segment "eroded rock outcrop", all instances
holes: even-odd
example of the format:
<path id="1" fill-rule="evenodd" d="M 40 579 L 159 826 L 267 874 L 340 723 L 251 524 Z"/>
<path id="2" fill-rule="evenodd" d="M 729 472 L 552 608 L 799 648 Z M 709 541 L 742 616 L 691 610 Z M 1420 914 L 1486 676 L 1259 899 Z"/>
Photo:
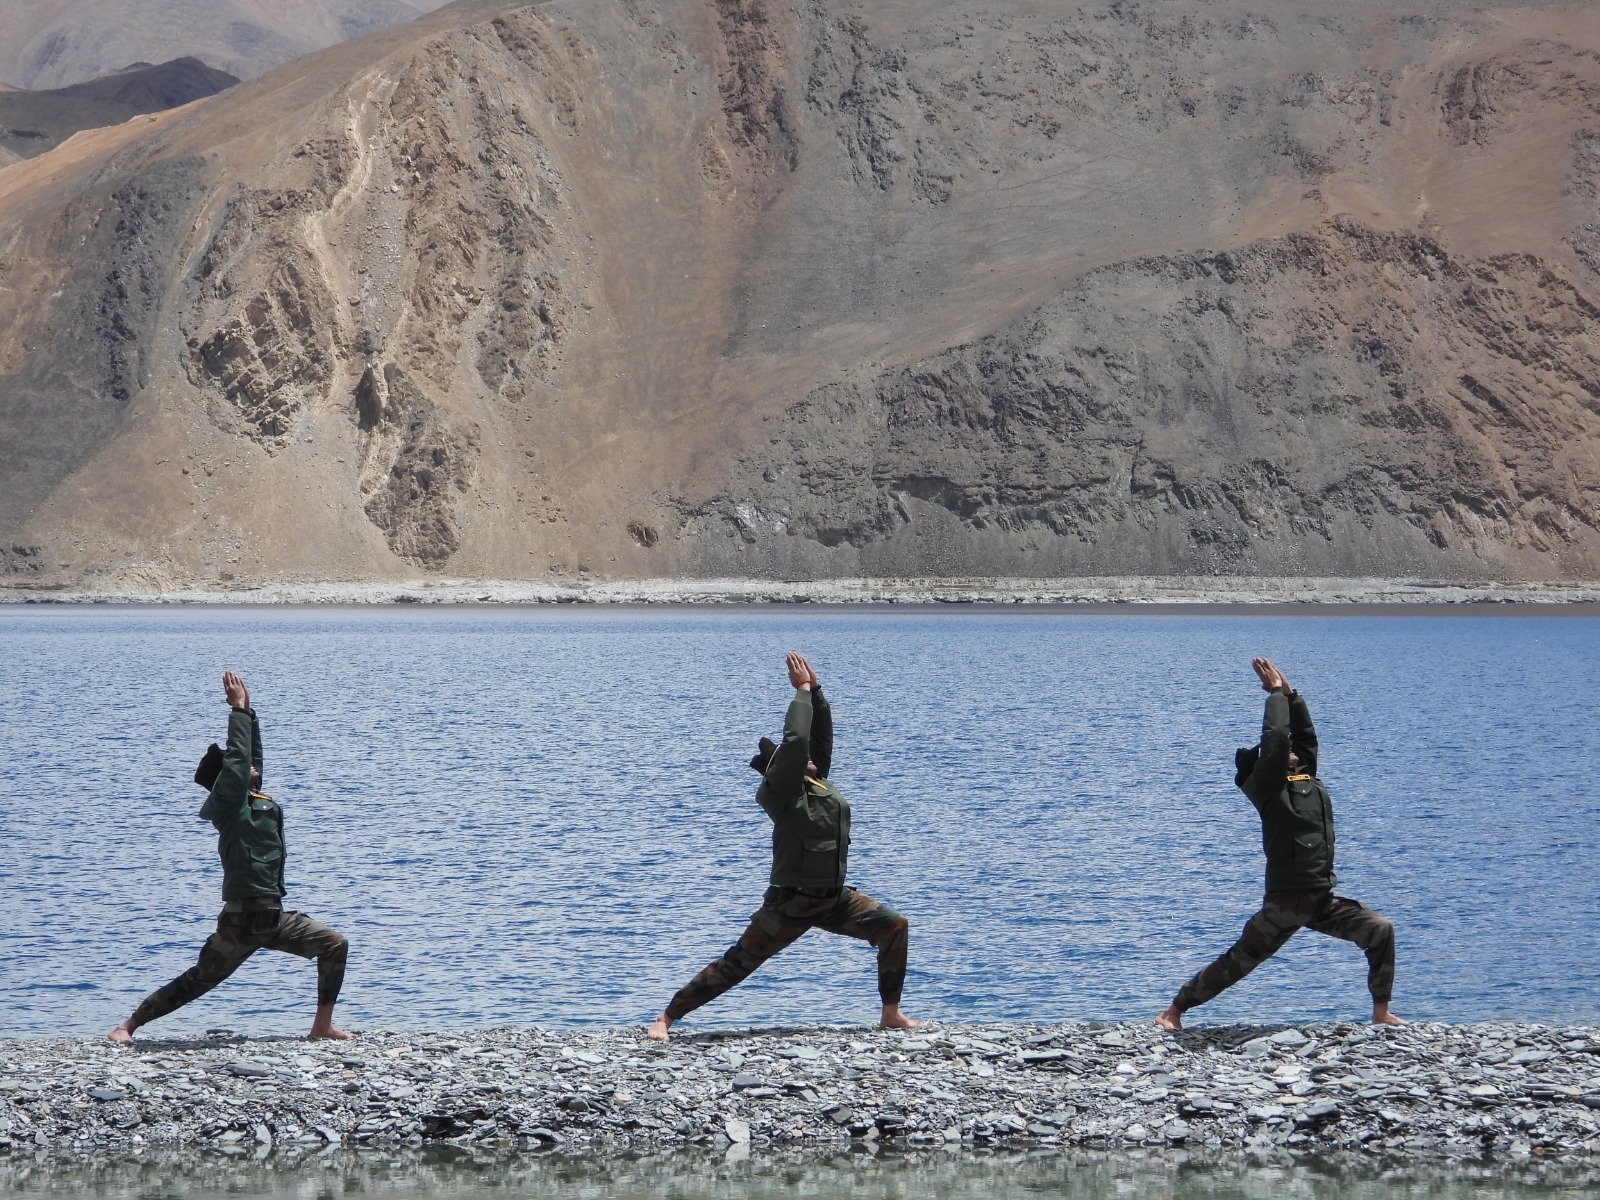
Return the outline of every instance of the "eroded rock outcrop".
<path id="1" fill-rule="evenodd" d="M 1091 573 L 1114 563 L 1153 573 L 1350 572 L 1355 561 L 1376 561 L 1396 571 L 1424 540 L 1443 562 L 1491 559 L 1501 546 L 1547 553 L 1588 546 L 1600 523 L 1600 348 L 1590 336 L 1600 312 L 1567 274 L 1529 255 L 1460 262 L 1425 236 L 1380 234 L 1346 218 L 1310 233 L 1226 253 L 1142 260 L 1092 273 L 1062 296 L 995 334 L 899 369 L 821 388 L 786 410 L 781 443 L 747 459 L 738 490 L 686 517 L 693 531 L 721 521 L 780 569 L 792 559 L 783 542 L 795 538 L 854 550 L 865 564 L 902 572 L 911 566 L 900 543 L 917 524 L 936 523 L 951 550 L 998 534 L 987 554 L 1012 555 L 1011 571 L 1046 556 L 1064 573 Z"/>
<path id="2" fill-rule="evenodd" d="M 380 369 L 368 368 L 357 386 L 354 399 L 356 421 L 362 435 L 359 486 L 367 516 L 381 530 L 394 553 L 411 564 L 436 568 L 457 551 L 461 538 L 460 499 L 470 486 L 478 458 L 478 430 L 453 418 L 425 396 L 401 368 L 389 362 Z"/>

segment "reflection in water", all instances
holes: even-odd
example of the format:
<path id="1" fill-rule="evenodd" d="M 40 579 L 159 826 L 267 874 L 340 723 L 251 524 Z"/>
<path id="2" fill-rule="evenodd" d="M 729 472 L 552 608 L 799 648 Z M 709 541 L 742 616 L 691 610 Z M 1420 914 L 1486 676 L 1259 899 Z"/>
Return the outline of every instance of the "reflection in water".
<path id="1" fill-rule="evenodd" d="M 1396 1161 L 1350 1156 L 1315 1159 L 1252 1155 L 1208 1156 L 1177 1150 L 1127 1154 L 1075 1150 L 979 1153 L 943 1149 L 919 1152 L 726 1150 L 614 1155 L 548 1153 L 485 1155 L 448 1146 L 401 1150 L 237 1153 L 153 1152 L 137 1158 L 0 1158 L 0 1192 L 89 1195 L 157 1200 L 291 1196 L 327 1200 L 343 1195 L 594 1198 L 688 1200 L 776 1200 L 780 1197 L 845 1197 L 863 1200 L 996 1200 L 1000 1197 L 1175 1197 L 1319 1200 L 1407 1197 L 1471 1200 L 1580 1194 L 1600 1186 L 1600 1165 L 1537 1159 Z"/>

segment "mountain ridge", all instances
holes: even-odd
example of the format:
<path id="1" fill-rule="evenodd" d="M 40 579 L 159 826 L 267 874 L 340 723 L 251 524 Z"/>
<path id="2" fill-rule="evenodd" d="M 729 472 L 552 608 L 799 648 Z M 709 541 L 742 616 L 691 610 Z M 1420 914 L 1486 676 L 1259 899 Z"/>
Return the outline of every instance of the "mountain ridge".
<path id="1" fill-rule="evenodd" d="M 1553 580 L 1593 578 L 1600 565 L 1600 379 L 1590 332 L 1600 275 L 1600 19 L 1577 5 L 1494 12 L 1447 4 L 1319 7 L 1077 5 L 1044 14 L 1007 2 L 970 14 L 910 3 L 614 2 L 587 6 L 467 3 L 316 55 L 136 130 L 98 131 L 0 175 L 0 322 L 19 331 L 0 348 L 1 529 L 13 580 L 89 581 L 152 574 L 181 582 L 460 577 L 559 579 L 1280 574 Z"/>

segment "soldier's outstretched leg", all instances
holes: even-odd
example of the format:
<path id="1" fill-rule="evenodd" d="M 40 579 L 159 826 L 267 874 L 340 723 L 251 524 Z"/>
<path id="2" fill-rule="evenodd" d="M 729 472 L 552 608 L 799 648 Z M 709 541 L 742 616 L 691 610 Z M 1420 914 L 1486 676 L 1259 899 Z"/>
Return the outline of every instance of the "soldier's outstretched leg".
<path id="1" fill-rule="evenodd" d="M 1168 1011 L 1180 1018 L 1182 1013 L 1208 1001 L 1246 976 L 1280 949 L 1298 929 L 1315 919 L 1319 894 L 1280 892 L 1267 894 L 1260 910 L 1250 918 L 1235 945 L 1181 986 Z"/>
<path id="2" fill-rule="evenodd" d="M 886 1028 L 915 1028 L 920 1022 L 912 1022 L 899 1011 L 907 969 L 909 921 L 890 905 L 876 900 L 855 888 L 846 886 L 832 911 L 816 919 L 817 926 L 830 932 L 865 940 L 878 950 L 878 988 L 883 1007 L 880 1026 Z"/>
<path id="3" fill-rule="evenodd" d="M 1373 1002 L 1373 1019 L 1375 1023 L 1396 1024 L 1404 1023 L 1387 1010 L 1392 997 L 1396 957 L 1394 927 L 1386 918 L 1354 899 L 1328 894 L 1309 927 L 1317 932 L 1351 942 L 1363 949 L 1369 965 L 1368 986 Z"/>
<path id="4" fill-rule="evenodd" d="M 275 911 L 247 912 L 225 912 L 219 914 L 215 931 L 201 948 L 196 965 L 148 996 L 136 1009 L 129 1019 L 112 1031 L 112 1040 L 128 1041 L 136 1029 L 170 1013 L 205 994 L 229 977 L 257 950 L 267 943 L 276 927 L 279 913 Z"/>
<path id="5" fill-rule="evenodd" d="M 724 993 L 744 980 L 763 963 L 798 939 L 810 926 L 809 922 L 793 922 L 765 903 L 751 918 L 750 924 L 738 940 L 722 956 L 710 963 L 672 997 L 663 1014 L 671 1024 Z"/>

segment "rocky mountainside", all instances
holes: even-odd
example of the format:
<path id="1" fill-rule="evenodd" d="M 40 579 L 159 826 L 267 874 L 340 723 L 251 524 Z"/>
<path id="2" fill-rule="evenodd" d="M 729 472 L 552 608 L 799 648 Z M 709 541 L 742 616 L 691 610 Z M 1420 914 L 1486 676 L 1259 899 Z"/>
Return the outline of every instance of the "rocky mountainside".
<path id="1" fill-rule="evenodd" d="M 17 88 L 51 90 L 100 77 L 140 60 L 159 62 L 182 56 L 197 57 L 243 79 L 308 53 L 415 17 L 438 6 L 443 0 L 6 0 L 0 8 L 0 79 Z"/>
<path id="2" fill-rule="evenodd" d="M 0 148 L 13 156 L 0 164 L 45 153 L 78 131 L 121 123 L 135 116 L 177 107 L 216 93 L 239 82 L 238 78 L 210 68 L 195 58 L 182 58 L 158 65 L 138 64 L 95 80 L 58 89 L 36 92 L 14 89 L 0 92 Z"/>
<path id="3" fill-rule="evenodd" d="M 151 586 L 305 578 L 1245 574 L 1592 580 L 1600 559 L 1600 10 L 1576 3 L 1482 11 L 1447 2 L 1067 4 L 996 0 L 971 11 L 922 0 L 598 0 L 527 7 L 470 0 L 327 51 L 183 110 L 88 135 L 0 174 L 0 568 L 13 582 Z"/>

